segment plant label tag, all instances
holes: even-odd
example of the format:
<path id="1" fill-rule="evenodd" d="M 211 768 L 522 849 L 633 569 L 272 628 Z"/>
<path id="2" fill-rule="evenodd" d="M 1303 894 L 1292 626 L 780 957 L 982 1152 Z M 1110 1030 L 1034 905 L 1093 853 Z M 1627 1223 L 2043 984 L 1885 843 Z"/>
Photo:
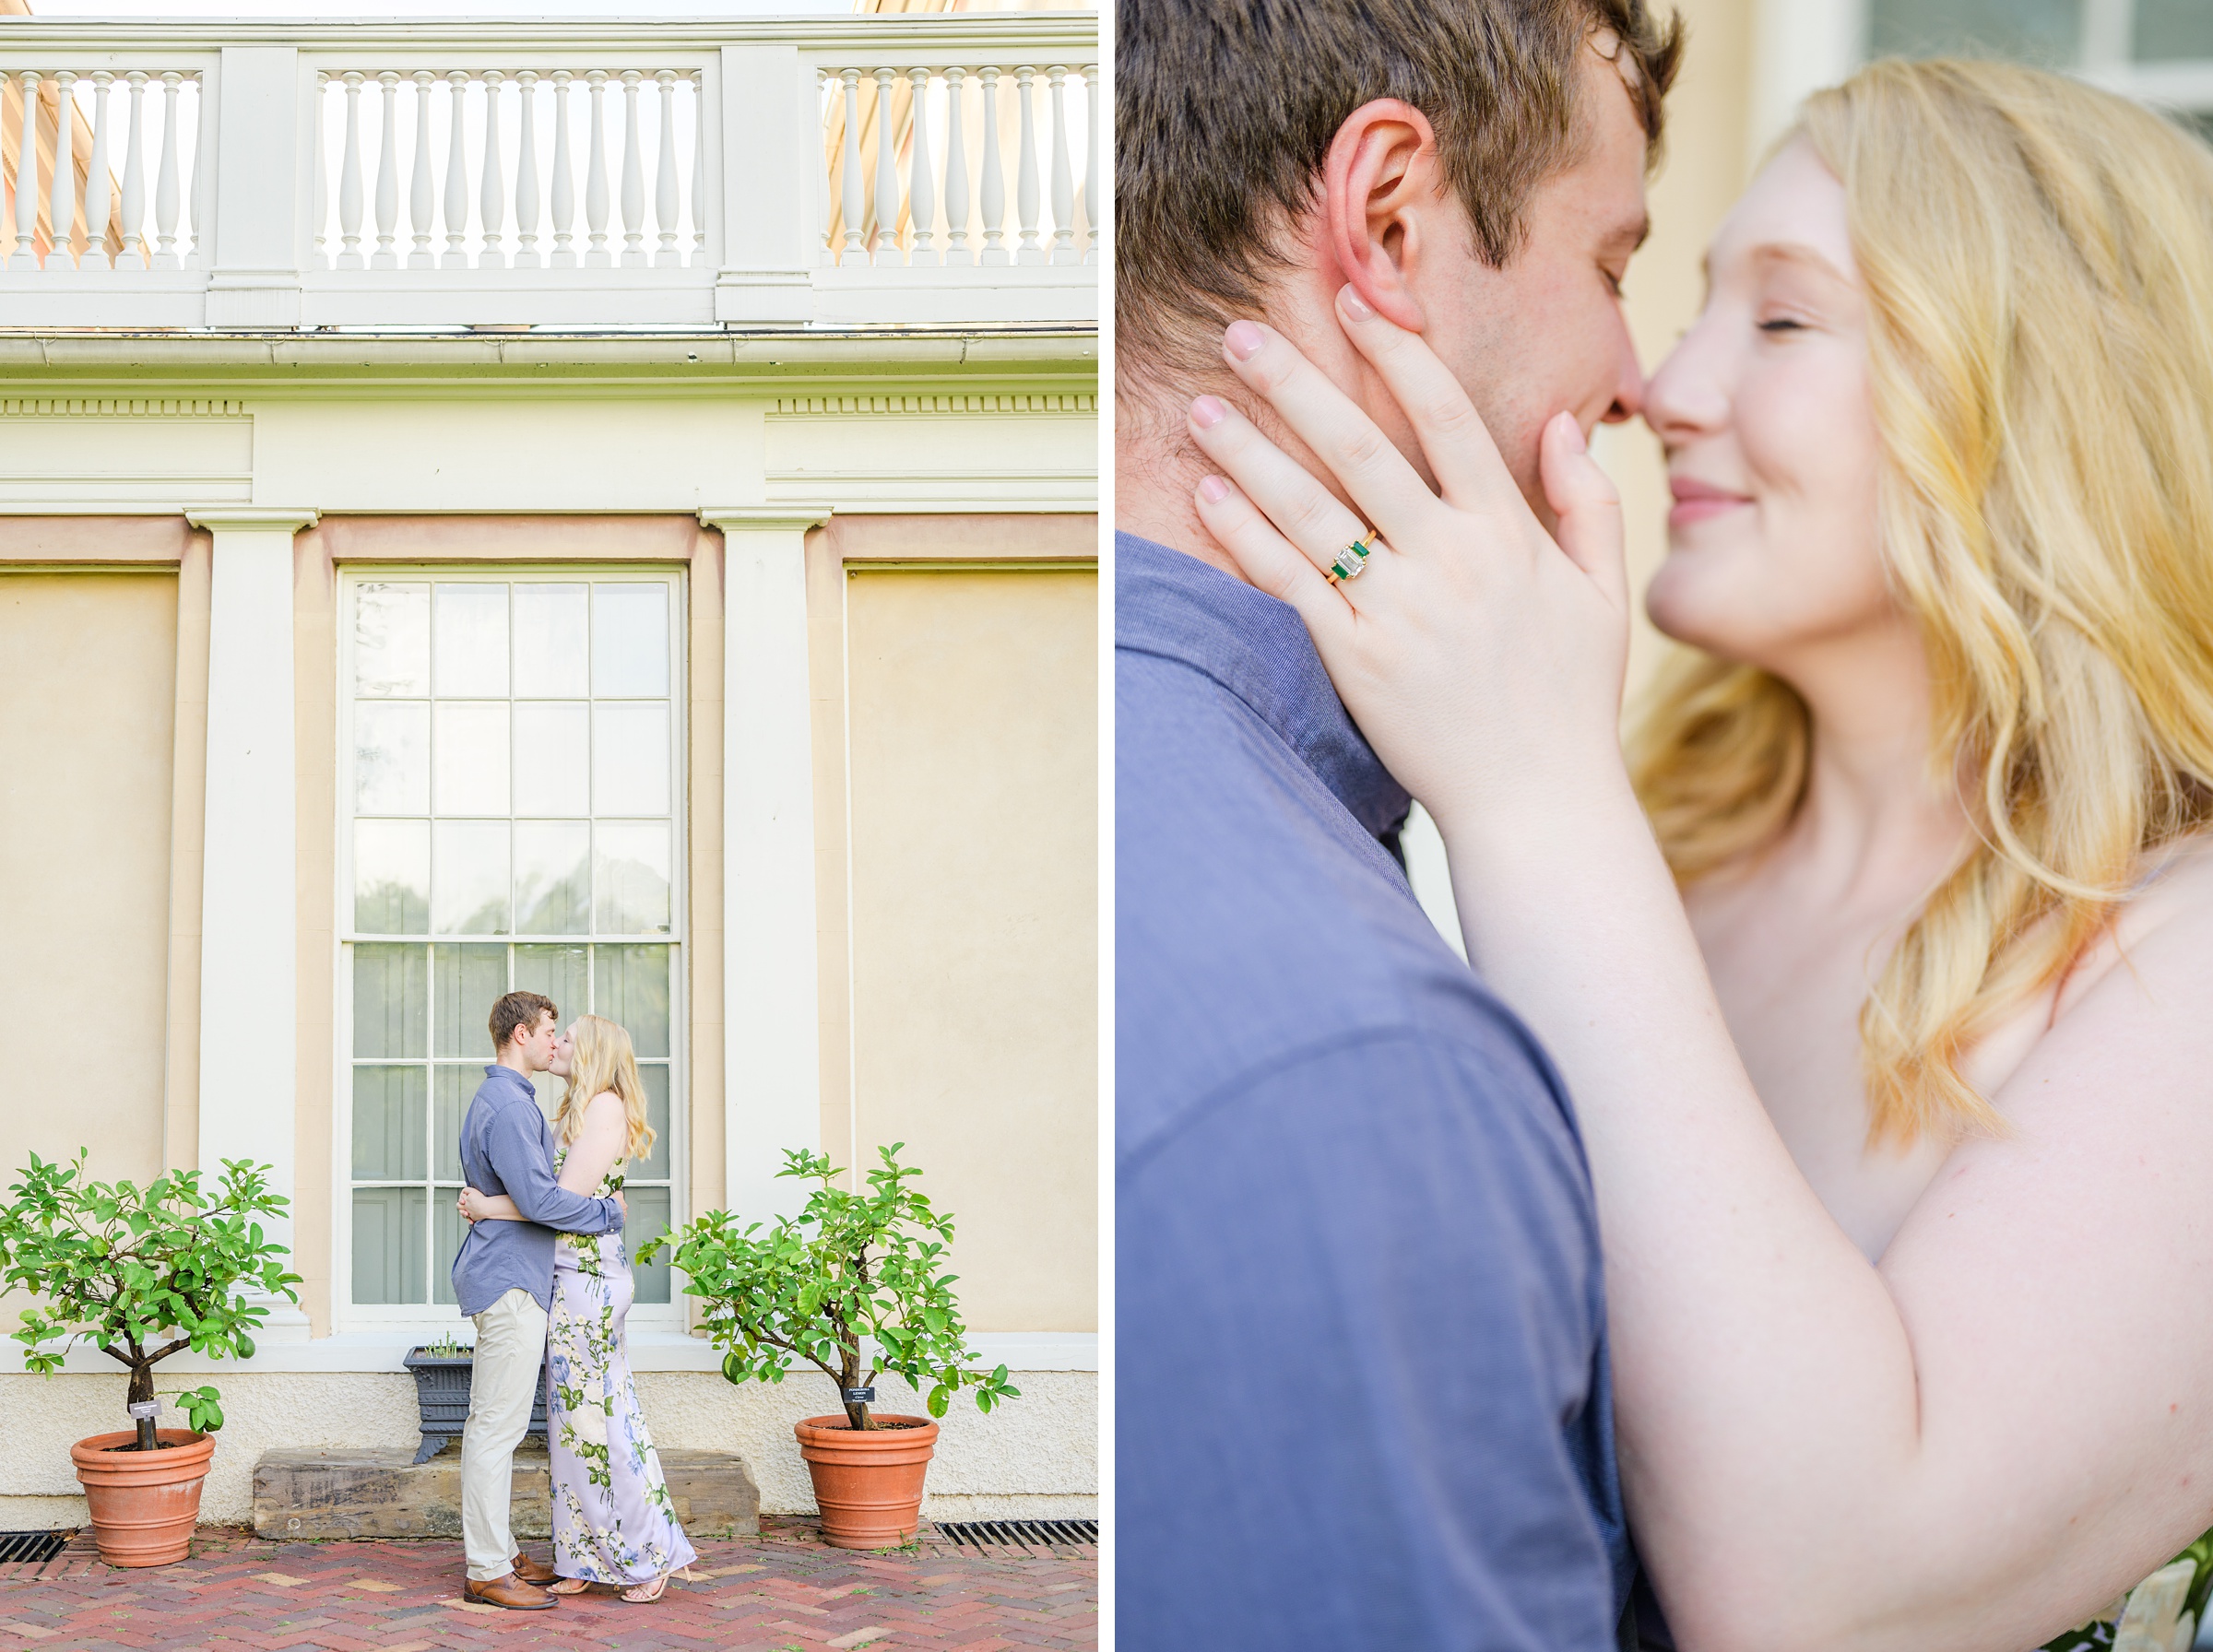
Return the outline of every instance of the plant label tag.
<path id="1" fill-rule="evenodd" d="M 157 1417 L 160 1409 L 159 1400 L 129 1402 L 125 1409 L 131 1417 L 137 1420 L 152 1419 Z"/>
<path id="2" fill-rule="evenodd" d="M 875 1390 L 872 1386 L 846 1388 L 842 1389 L 844 1403 L 871 1405 L 875 1403 Z"/>

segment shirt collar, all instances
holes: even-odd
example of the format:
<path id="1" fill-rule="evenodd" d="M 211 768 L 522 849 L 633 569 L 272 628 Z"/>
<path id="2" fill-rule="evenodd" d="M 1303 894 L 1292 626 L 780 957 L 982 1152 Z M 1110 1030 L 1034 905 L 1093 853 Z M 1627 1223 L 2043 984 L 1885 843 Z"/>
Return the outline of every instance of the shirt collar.
<path id="1" fill-rule="evenodd" d="M 503 1080 L 520 1088 L 523 1092 L 535 1098 L 535 1088 L 527 1078 L 513 1069 L 496 1062 L 488 1066 L 485 1070 L 487 1079 L 497 1080 Z"/>
<path id="2" fill-rule="evenodd" d="M 1118 531 L 1116 537 L 1116 620 L 1118 647 L 1175 659 L 1200 670 L 1243 702 L 1286 742 L 1369 833 L 1385 837 L 1403 820 L 1411 800 L 1357 730 L 1329 678 L 1304 622 L 1292 607 L 1184 553 Z"/>

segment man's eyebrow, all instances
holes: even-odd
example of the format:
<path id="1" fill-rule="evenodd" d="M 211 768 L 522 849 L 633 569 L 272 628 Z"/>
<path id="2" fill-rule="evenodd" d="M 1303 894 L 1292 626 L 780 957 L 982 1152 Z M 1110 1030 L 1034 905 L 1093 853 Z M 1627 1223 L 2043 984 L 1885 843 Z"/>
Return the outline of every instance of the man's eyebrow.
<path id="1" fill-rule="evenodd" d="M 1603 243 L 1606 250 L 1622 249 L 1632 254 L 1641 248 L 1651 233 L 1651 221 L 1649 214 L 1642 214 L 1634 221 L 1625 220 L 1605 235 Z"/>

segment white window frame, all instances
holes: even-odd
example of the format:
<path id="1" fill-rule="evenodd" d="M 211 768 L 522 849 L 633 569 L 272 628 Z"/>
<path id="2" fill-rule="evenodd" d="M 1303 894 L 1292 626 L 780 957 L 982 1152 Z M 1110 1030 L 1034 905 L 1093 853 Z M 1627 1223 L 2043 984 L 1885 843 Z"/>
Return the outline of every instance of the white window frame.
<path id="1" fill-rule="evenodd" d="M 666 944 L 670 950 L 669 1221 L 672 1230 L 689 1221 L 691 1088 L 689 990 L 689 821 L 692 785 L 689 759 L 688 568 L 664 563 L 377 563 L 341 565 L 337 590 L 337 646 L 333 927 L 334 1020 L 331 1142 L 332 1303 L 335 1331 L 397 1332 L 424 1340 L 454 1330 L 460 1310 L 452 1304 L 355 1304 L 351 1300 L 352 1266 L 353 923 L 353 614 L 356 591 L 364 584 L 663 584 L 669 587 L 671 815 L 670 930 L 667 937 L 429 935 L 421 944 Z M 680 1274 L 672 1269 L 669 1304 L 633 1304 L 627 1323 L 641 1333 L 685 1332 L 689 1305 Z"/>

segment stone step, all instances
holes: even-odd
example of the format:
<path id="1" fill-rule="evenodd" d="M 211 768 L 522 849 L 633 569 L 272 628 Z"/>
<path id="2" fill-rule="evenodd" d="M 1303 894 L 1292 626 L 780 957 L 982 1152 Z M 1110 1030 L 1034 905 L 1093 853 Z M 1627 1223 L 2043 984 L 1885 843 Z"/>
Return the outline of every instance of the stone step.
<path id="1" fill-rule="evenodd" d="M 460 1453 L 457 1446 L 418 1466 L 410 1449 L 271 1450 L 259 1458 L 254 1476 L 254 1529 L 260 1537 L 291 1541 L 379 1538 L 461 1538 Z M 670 1497 L 687 1534 L 696 1539 L 754 1536 L 759 1532 L 759 1492 L 742 1458 L 733 1453 L 666 1449 L 658 1452 Z M 551 1536 L 549 1458 L 541 1452 L 518 1452 L 514 1459 L 512 1524 L 517 1539 L 543 1539 Z"/>

